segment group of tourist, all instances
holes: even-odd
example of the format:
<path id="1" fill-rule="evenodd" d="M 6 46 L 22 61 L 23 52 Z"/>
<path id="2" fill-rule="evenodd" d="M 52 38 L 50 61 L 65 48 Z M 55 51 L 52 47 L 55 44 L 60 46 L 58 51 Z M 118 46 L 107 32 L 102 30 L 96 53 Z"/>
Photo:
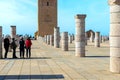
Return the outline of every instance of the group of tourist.
<path id="1" fill-rule="evenodd" d="M 20 58 L 25 58 L 25 48 L 26 50 L 26 58 L 30 58 L 31 56 L 31 47 L 32 43 L 30 37 L 28 37 L 25 41 L 22 36 L 19 41 L 19 46 L 20 54 Z M 15 58 L 19 58 L 16 56 L 16 51 L 17 45 L 15 39 L 16 38 L 12 38 L 12 41 L 10 42 L 9 38 L 6 37 L 4 40 L 4 45 L 5 53 L 4 58 L 7 58 L 7 55 L 10 47 L 13 51 L 13 56 L 11 57 Z"/>

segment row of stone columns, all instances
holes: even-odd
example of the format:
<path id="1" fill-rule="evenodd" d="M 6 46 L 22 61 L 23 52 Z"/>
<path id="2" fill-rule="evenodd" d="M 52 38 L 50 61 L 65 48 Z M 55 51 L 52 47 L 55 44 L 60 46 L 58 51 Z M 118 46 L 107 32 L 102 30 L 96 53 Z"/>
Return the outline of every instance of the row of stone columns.
<path id="1" fill-rule="evenodd" d="M 120 73 L 120 0 L 109 0 L 110 10 L 110 70 L 111 72 Z M 84 57 L 85 55 L 85 21 L 86 15 L 82 15 L 84 14 L 80 15 L 77 15 L 75 16 L 76 26 L 75 44 L 75 55 L 77 56 Z M 98 44 L 100 43 L 99 39 L 100 35 L 99 32 L 96 32 L 95 35 L 95 46 L 97 47 L 101 46 Z M 93 42 L 94 38 L 93 33 L 91 33 L 90 41 Z M 53 39 L 55 40 L 57 39 L 57 34 L 57 33 L 54 34 L 54 35 L 56 38 Z M 54 44 L 59 44 L 55 41 L 54 41 Z M 58 31 L 54 31 L 56 32 Z"/>

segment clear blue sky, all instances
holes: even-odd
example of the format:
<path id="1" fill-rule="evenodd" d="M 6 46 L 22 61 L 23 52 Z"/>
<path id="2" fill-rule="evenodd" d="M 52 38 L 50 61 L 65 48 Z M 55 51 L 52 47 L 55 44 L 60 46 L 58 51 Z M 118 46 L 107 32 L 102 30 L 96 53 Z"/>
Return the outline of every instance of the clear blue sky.
<path id="1" fill-rule="evenodd" d="M 68 31 L 70 33 L 75 33 L 75 21 L 74 16 L 77 14 L 85 14 L 87 15 L 86 20 L 86 31 L 90 29 L 94 30 L 95 31 L 99 31 L 102 33 L 100 34 L 108 35 L 109 31 L 109 22 L 110 24 L 109 17 L 109 7 L 107 1 L 109 0 L 58 0 L 58 25 L 60 28 L 61 32 L 66 31 Z M 36 30 L 37 32 L 37 24 L 38 26 L 37 19 L 38 21 L 37 16 L 38 15 L 37 12 L 38 8 L 37 7 L 37 0 L 0 0 L 0 25 L 3 26 L 3 33 L 6 34 L 10 34 L 10 25 L 16 25 L 17 27 L 17 33 L 20 34 L 29 34 L 33 35 Z"/>

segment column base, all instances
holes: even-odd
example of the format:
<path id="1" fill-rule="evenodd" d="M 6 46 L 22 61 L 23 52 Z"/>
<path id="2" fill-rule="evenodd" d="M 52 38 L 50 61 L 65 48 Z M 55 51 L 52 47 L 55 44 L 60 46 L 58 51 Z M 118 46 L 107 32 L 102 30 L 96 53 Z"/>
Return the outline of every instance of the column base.
<path id="1" fill-rule="evenodd" d="M 112 73 L 116 73 L 120 74 L 120 57 L 110 57 L 110 70 Z"/>

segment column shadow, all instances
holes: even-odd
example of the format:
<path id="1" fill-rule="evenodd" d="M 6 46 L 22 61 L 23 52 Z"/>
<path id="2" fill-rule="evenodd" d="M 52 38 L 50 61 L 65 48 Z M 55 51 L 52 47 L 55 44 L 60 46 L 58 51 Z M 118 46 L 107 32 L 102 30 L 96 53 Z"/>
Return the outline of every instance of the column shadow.
<path id="1" fill-rule="evenodd" d="M 6 78 L 6 80 L 8 79 L 12 80 L 17 79 L 39 79 L 37 80 L 42 79 L 64 79 L 64 76 L 60 74 L 55 74 L 57 75 L 0 75 L 0 80 L 5 80 Z"/>
<path id="2" fill-rule="evenodd" d="M 86 58 L 109 58 L 111 56 L 86 56 Z"/>

